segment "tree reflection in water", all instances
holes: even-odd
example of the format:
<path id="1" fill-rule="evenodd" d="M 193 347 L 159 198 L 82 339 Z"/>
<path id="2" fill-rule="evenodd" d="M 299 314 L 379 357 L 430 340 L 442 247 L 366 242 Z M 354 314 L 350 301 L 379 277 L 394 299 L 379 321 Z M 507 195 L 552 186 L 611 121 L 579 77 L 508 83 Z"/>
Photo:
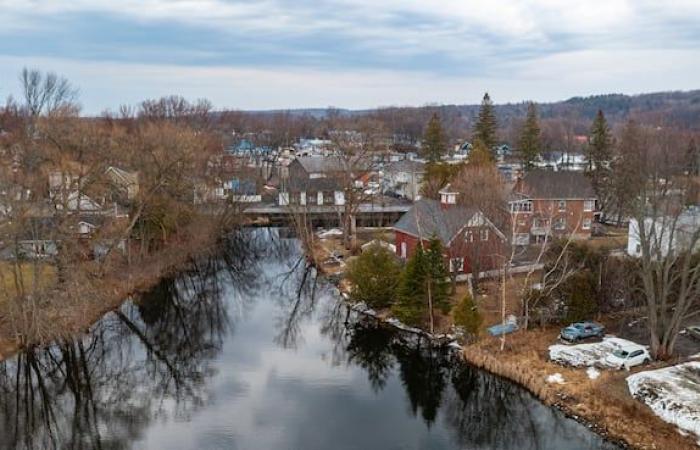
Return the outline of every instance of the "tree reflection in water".
<path id="1" fill-rule="evenodd" d="M 298 242 L 271 230 L 254 230 L 234 234 L 226 241 L 221 254 L 194 262 L 191 269 L 177 278 L 166 280 L 150 292 L 102 320 L 83 339 L 63 341 L 48 348 L 31 348 L 13 359 L 0 364 L 0 449 L 126 449 L 143 439 L 148 428 L 167 419 L 189 420 L 195 411 L 211 404 L 208 382 L 216 370 L 223 345 L 232 341 L 232 333 L 251 310 L 256 299 L 271 298 L 265 310 L 267 328 L 271 322 L 275 330 L 265 335 L 278 348 L 301 348 L 304 330 L 319 326 L 324 345 L 330 345 L 333 370 L 364 371 L 376 399 L 396 385 L 405 392 L 408 416 L 397 411 L 395 416 L 414 417 L 444 434 L 450 434 L 455 448 L 503 448 L 508 449 L 573 448 L 564 441 L 581 442 L 587 430 L 574 431 L 564 417 L 543 406 L 520 388 L 458 362 L 445 350 L 400 334 L 373 319 L 360 317 L 344 305 L 328 282 L 322 280 L 301 255 Z M 304 396 L 303 408 L 324 405 Z M 314 366 L 313 376 L 320 376 L 321 369 Z M 559 447 L 549 442 L 557 436 Z M 304 379 L 288 378 L 303 384 Z M 411 427 L 411 421 L 398 423 Z M 399 434 L 407 430 L 388 430 Z M 322 414 L 336 412 L 324 409 Z"/>
<path id="2" fill-rule="evenodd" d="M 271 238 L 258 231 L 246 231 L 227 237 L 223 253 L 196 261 L 186 273 L 176 278 L 165 280 L 134 303 L 128 303 L 96 324 L 88 335 L 81 339 L 64 341 L 47 348 L 31 348 L 0 365 L 0 449 L 128 449 L 150 422 L 169 414 L 185 419 L 206 401 L 205 380 L 214 373 L 209 363 L 221 349 L 221 345 L 232 324 L 227 308 L 232 305 L 244 312 L 249 292 L 258 289 L 258 262 L 267 250 Z M 230 286 L 235 286 L 234 301 L 223 302 L 223 297 Z"/>

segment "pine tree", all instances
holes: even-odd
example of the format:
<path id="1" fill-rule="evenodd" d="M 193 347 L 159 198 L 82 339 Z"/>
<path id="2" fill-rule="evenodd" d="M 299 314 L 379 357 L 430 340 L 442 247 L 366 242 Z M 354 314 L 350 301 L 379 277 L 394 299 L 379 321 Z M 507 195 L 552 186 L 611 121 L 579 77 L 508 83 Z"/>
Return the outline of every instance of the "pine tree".
<path id="1" fill-rule="evenodd" d="M 440 119 L 437 113 L 434 113 L 427 125 L 424 134 L 421 149 L 421 156 L 431 162 L 438 162 L 446 152 L 447 147 L 445 133 L 444 133 Z"/>
<path id="2" fill-rule="evenodd" d="M 427 300 L 426 279 L 427 281 L 426 260 L 426 256 L 420 244 L 416 249 L 413 255 L 408 261 L 400 277 L 396 303 L 392 307 L 392 312 L 401 321 L 412 326 L 418 326 L 423 324 L 426 310 Z"/>
<path id="3" fill-rule="evenodd" d="M 521 131 L 519 139 L 518 152 L 524 169 L 528 170 L 534 167 L 534 163 L 538 159 L 541 150 L 540 129 L 538 122 L 536 106 L 531 101 L 528 106 L 527 117 Z"/>
<path id="4" fill-rule="evenodd" d="M 495 159 L 495 148 L 497 144 L 497 122 L 494 110 L 493 104 L 488 93 L 485 93 L 481 105 L 477 121 L 474 128 L 473 136 L 475 141 L 480 140 L 493 155 L 493 159 Z"/>
<path id="5" fill-rule="evenodd" d="M 352 299 L 359 302 L 364 302 L 371 307 L 376 308 L 388 307 L 394 300 L 401 270 L 396 257 L 392 252 L 378 245 L 374 245 L 363 251 L 361 255 L 348 264 L 347 278 L 352 283 L 353 287 L 351 294 Z"/>
<path id="6" fill-rule="evenodd" d="M 607 196 L 606 187 L 609 183 L 611 162 L 612 162 L 612 141 L 611 132 L 604 115 L 600 109 L 595 118 L 591 129 L 587 155 L 588 161 L 588 172 L 595 192 L 602 208 L 605 203 Z"/>
<path id="7" fill-rule="evenodd" d="M 444 313 L 449 312 L 449 290 L 448 271 L 445 264 L 443 244 L 438 238 L 434 237 L 429 242 L 429 247 L 426 252 L 427 276 L 426 282 L 430 284 L 430 291 L 433 308 L 438 308 Z M 432 314 L 433 310 L 428 312 Z"/>
<path id="8" fill-rule="evenodd" d="M 465 332 L 474 335 L 478 334 L 479 329 L 482 323 L 483 319 L 473 299 L 468 292 L 453 309 L 453 317 L 455 325 L 463 328 Z"/>

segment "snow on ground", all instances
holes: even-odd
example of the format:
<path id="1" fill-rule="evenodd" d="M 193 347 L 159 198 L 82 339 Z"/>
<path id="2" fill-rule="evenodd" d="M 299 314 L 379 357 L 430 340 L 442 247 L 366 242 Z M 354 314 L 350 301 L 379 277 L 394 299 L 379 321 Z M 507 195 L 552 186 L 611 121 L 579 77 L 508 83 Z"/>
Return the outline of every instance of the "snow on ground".
<path id="1" fill-rule="evenodd" d="M 554 373 L 554 374 L 547 376 L 546 379 L 547 383 L 560 384 L 564 384 L 565 382 L 564 377 L 559 373 Z"/>
<path id="2" fill-rule="evenodd" d="M 657 370 L 640 372 L 627 377 L 627 381 L 630 392 L 634 397 L 648 405 L 657 416 L 670 423 L 674 424 L 684 431 L 694 433 L 700 440 L 700 362 L 693 361 L 682 364 Z"/>
<path id="3" fill-rule="evenodd" d="M 593 380 L 597 379 L 600 375 L 600 372 L 594 367 L 588 367 L 587 371 L 586 371 L 589 378 L 589 379 Z"/>
<path id="4" fill-rule="evenodd" d="M 615 349 L 625 345 L 638 345 L 633 342 L 627 340 L 614 337 L 606 337 L 600 342 L 572 345 L 557 344 L 549 347 L 549 354 L 550 360 L 574 367 L 598 366 L 609 367 L 604 358 Z"/>
<path id="5" fill-rule="evenodd" d="M 335 236 L 339 236 L 343 234 L 342 230 L 335 228 L 333 228 L 326 231 L 322 231 L 318 233 L 318 237 L 322 239 L 329 238 Z"/>

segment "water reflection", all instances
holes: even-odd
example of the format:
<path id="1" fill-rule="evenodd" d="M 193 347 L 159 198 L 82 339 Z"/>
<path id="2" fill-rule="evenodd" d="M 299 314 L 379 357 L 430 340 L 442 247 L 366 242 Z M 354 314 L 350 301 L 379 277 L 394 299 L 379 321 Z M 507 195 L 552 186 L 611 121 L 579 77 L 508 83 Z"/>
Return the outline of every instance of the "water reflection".
<path id="1" fill-rule="evenodd" d="M 446 351 L 401 335 L 366 318 L 357 317 L 332 295 L 332 290 L 299 255 L 298 243 L 271 230 L 257 230 L 231 236 L 222 255 L 200 260 L 184 275 L 164 282 L 137 301 L 106 317 L 83 339 L 28 350 L 12 360 L 0 364 L 0 449 L 264 448 L 472 448 L 535 449 L 601 448 L 601 440 L 579 425 L 546 408 L 518 387 L 459 363 Z"/>

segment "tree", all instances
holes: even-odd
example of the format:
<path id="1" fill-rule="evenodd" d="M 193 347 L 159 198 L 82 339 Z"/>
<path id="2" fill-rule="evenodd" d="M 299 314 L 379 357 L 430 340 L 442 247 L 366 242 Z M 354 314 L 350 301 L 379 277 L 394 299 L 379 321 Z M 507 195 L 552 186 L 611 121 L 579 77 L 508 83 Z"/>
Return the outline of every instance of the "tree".
<path id="1" fill-rule="evenodd" d="M 481 140 L 477 139 L 473 143 L 472 149 L 469 153 L 468 160 L 469 165 L 476 166 L 493 166 L 494 160 L 493 154 L 485 145 Z"/>
<path id="2" fill-rule="evenodd" d="M 431 163 L 429 162 L 425 167 L 425 172 L 420 190 L 422 196 L 434 199 L 439 199 L 439 191 L 454 179 L 454 177 L 463 166 L 458 164 L 451 164 L 435 162 Z"/>
<path id="3" fill-rule="evenodd" d="M 446 152 L 447 149 L 446 138 L 440 119 L 437 113 L 434 113 L 427 125 L 424 134 L 421 149 L 421 156 L 431 162 L 438 162 Z"/>
<path id="4" fill-rule="evenodd" d="M 603 112 L 599 110 L 596 116 L 591 129 L 588 148 L 588 172 L 591 179 L 594 190 L 602 208 L 607 197 L 606 187 L 609 183 L 610 171 L 610 167 L 612 159 L 612 138 L 610 130 Z"/>
<path id="5" fill-rule="evenodd" d="M 619 225 L 631 214 L 634 204 L 638 198 L 639 193 L 643 190 L 643 186 L 646 182 L 644 174 L 645 170 L 643 149 L 646 145 L 646 137 L 635 121 L 629 121 L 625 126 L 617 146 L 617 154 L 612 164 L 612 179 L 610 185 L 610 195 L 613 202 L 608 204 L 608 210 L 616 216 L 616 221 Z"/>
<path id="6" fill-rule="evenodd" d="M 479 140 L 485 145 L 487 149 L 493 153 L 497 142 L 497 122 L 494 110 L 493 104 L 488 93 L 484 93 L 477 121 L 474 128 L 473 135 L 475 141 Z"/>
<path id="7" fill-rule="evenodd" d="M 430 239 L 429 243 L 429 247 L 426 253 L 427 272 L 428 276 L 426 281 L 429 285 L 425 288 L 430 298 L 430 314 L 432 320 L 433 314 L 433 310 L 436 306 L 444 313 L 449 312 L 449 291 L 448 272 L 444 258 L 445 250 L 440 239 L 435 237 Z"/>
<path id="8" fill-rule="evenodd" d="M 458 303 L 453 309 L 453 317 L 455 325 L 463 328 L 468 333 L 471 335 L 477 335 L 483 319 L 471 295 L 467 293 Z"/>
<path id="9" fill-rule="evenodd" d="M 401 269 L 395 255 L 388 250 L 378 245 L 374 245 L 366 250 L 359 256 L 350 262 L 347 277 L 353 286 L 351 298 L 356 301 L 363 302 L 374 308 L 382 308 L 390 306 L 394 301 L 401 273 Z"/>
<path id="10" fill-rule="evenodd" d="M 541 152 L 540 129 L 538 122 L 537 111 L 534 103 L 531 101 L 528 105 L 527 117 L 520 133 L 518 147 L 518 153 L 524 169 L 527 170 L 532 169 Z"/>
<path id="11" fill-rule="evenodd" d="M 426 292 L 427 268 L 426 255 L 421 245 L 418 245 L 413 255 L 408 261 L 399 279 L 399 286 L 397 292 L 397 301 L 392 307 L 392 312 L 404 323 L 414 326 L 419 326 L 423 324 L 426 310 Z"/>
<path id="12" fill-rule="evenodd" d="M 691 176 L 700 176 L 700 147 L 698 147 L 694 139 L 691 138 L 688 145 L 686 152 L 685 165 L 687 174 Z"/>
<path id="13" fill-rule="evenodd" d="M 52 72 L 43 73 L 38 70 L 30 70 L 25 67 L 21 72 L 20 79 L 22 86 L 22 92 L 25 103 L 25 110 L 30 117 L 37 117 L 41 115 L 53 115 L 60 112 L 69 112 L 73 113 L 77 112 L 78 107 L 76 103 L 78 92 L 67 79 Z"/>

